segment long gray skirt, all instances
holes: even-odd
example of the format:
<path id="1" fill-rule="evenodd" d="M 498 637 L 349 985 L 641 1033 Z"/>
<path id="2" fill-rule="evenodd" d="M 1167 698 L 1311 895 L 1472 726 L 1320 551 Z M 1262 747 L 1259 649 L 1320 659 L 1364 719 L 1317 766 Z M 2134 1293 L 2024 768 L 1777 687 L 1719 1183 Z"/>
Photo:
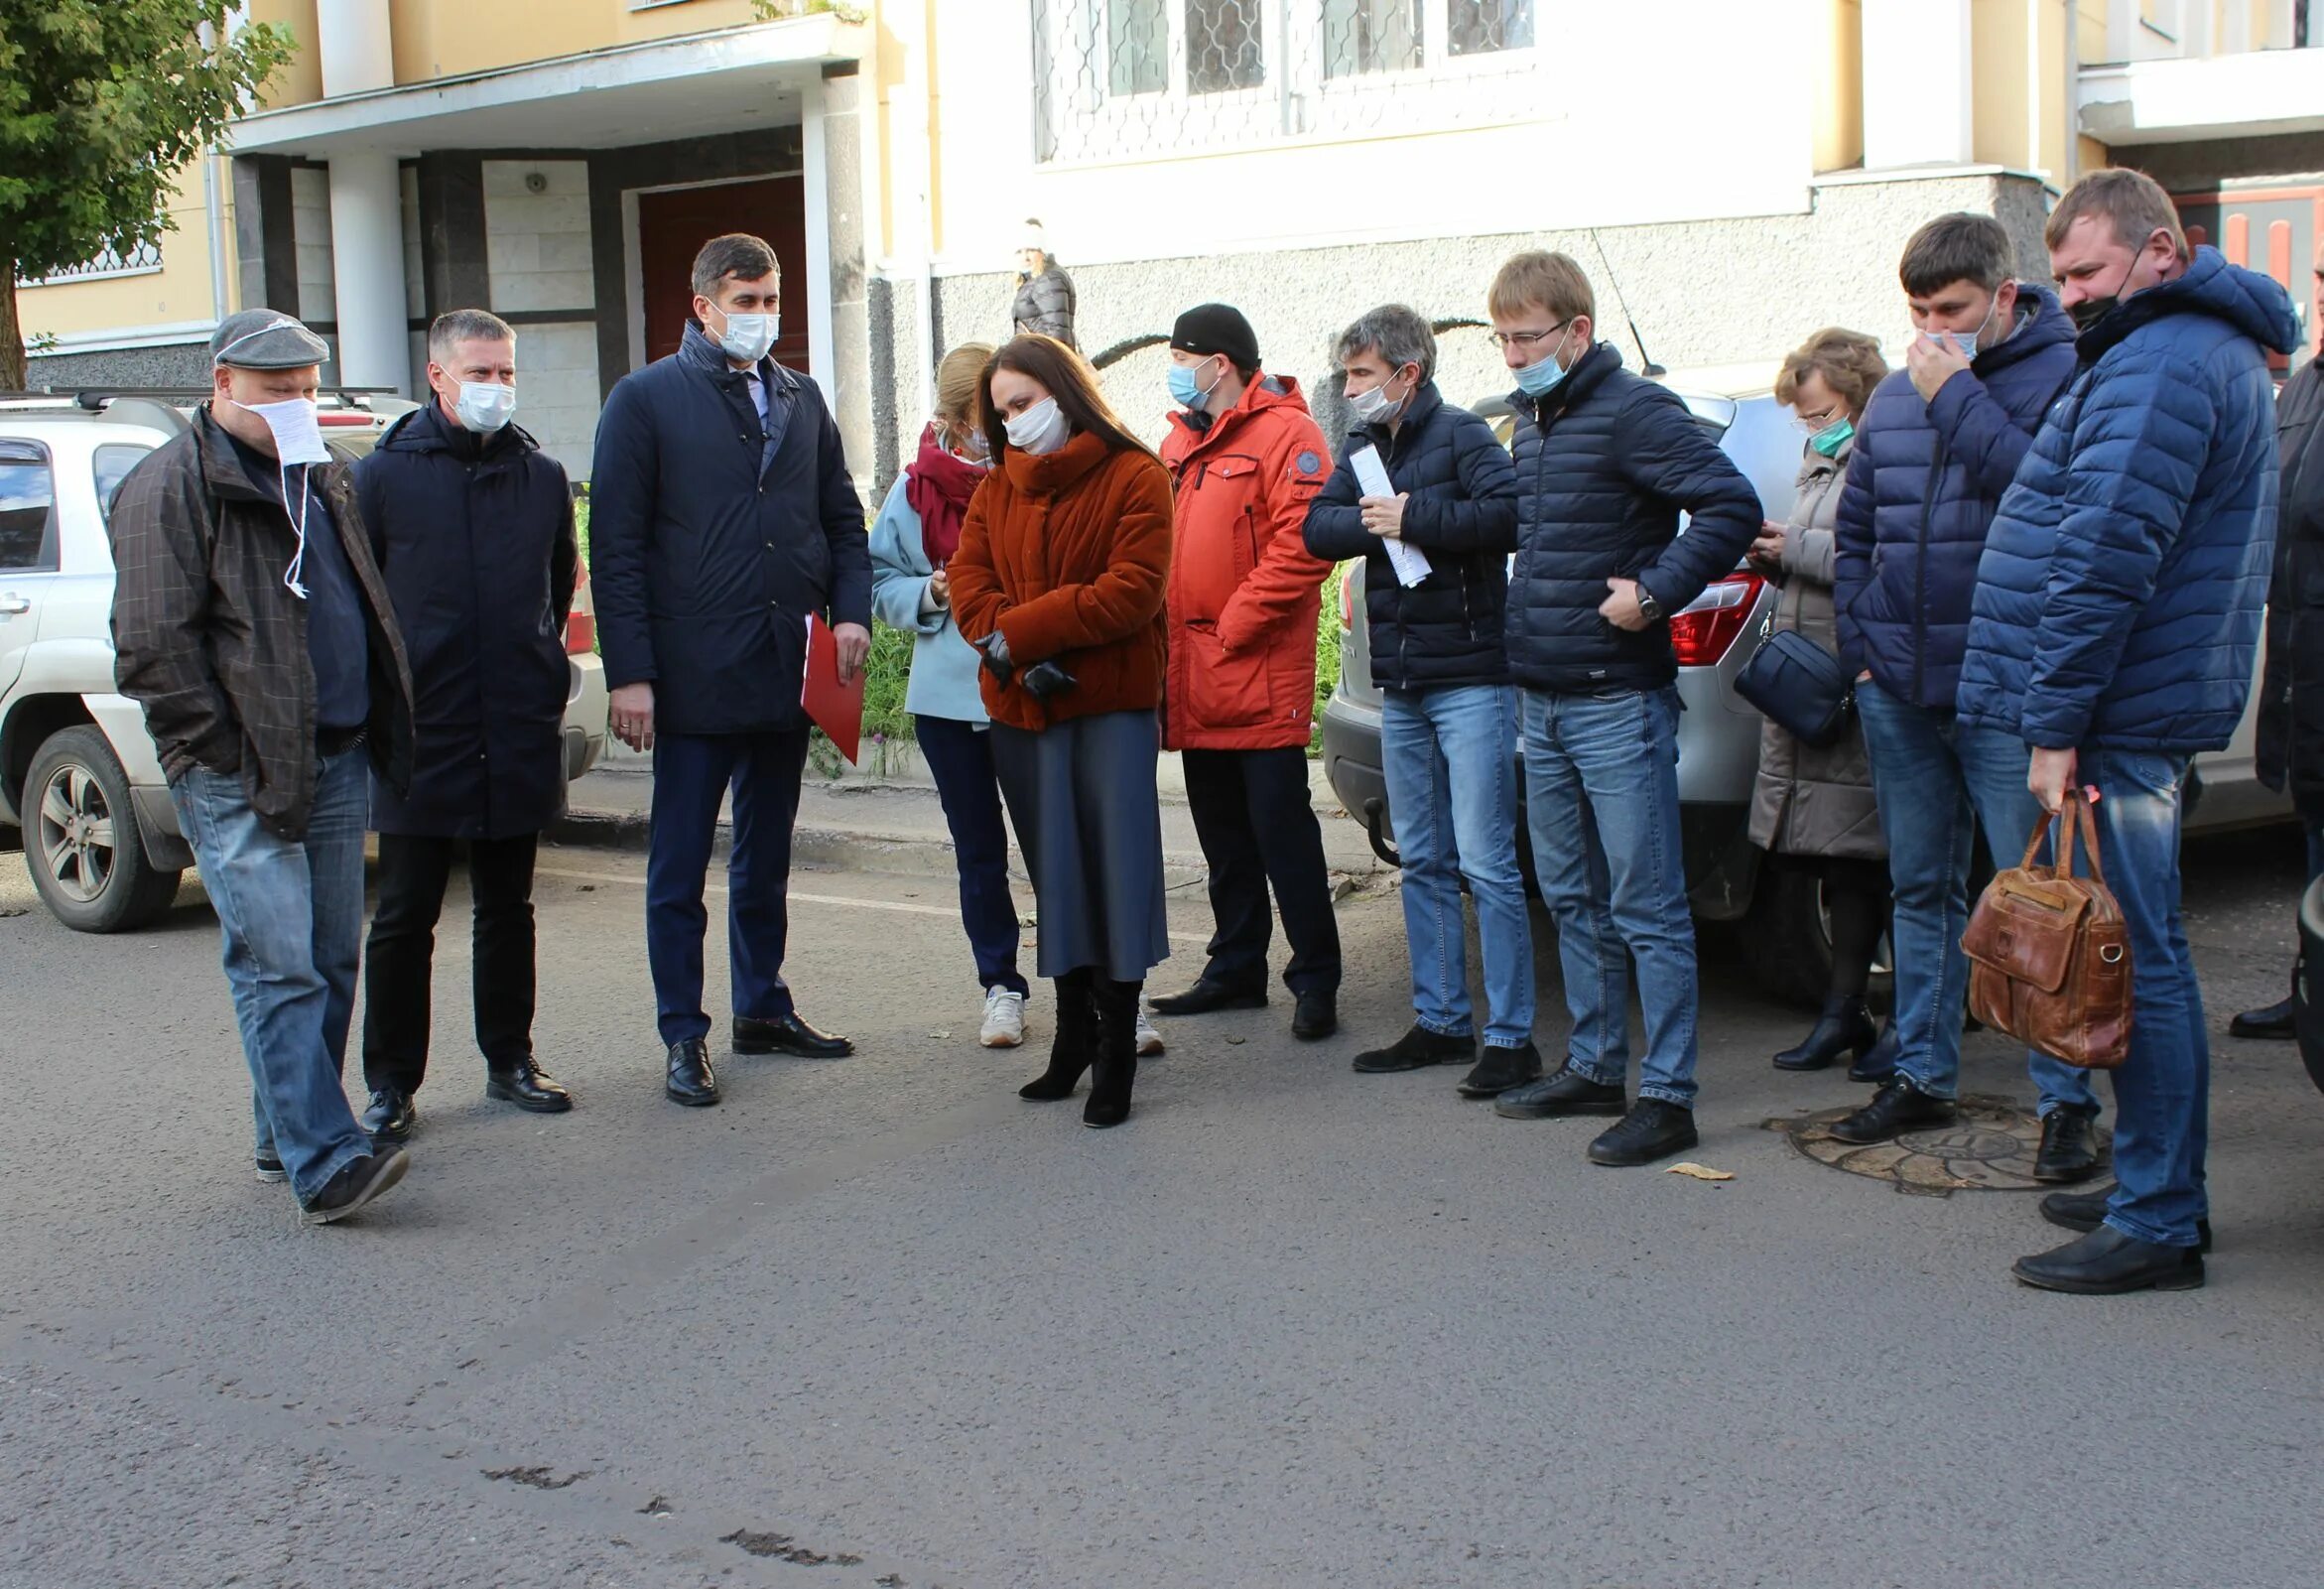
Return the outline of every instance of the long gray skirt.
<path id="1" fill-rule="evenodd" d="M 995 771 L 1031 874 L 1038 911 L 1038 972 L 1050 980 L 1087 967 L 1115 982 L 1138 983 L 1169 955 L 1156 774 L 1160 725 L 1153 711 L 1127 711 L 1067 720 L 1035 733 L 996 723 L 991 728 Z"/>

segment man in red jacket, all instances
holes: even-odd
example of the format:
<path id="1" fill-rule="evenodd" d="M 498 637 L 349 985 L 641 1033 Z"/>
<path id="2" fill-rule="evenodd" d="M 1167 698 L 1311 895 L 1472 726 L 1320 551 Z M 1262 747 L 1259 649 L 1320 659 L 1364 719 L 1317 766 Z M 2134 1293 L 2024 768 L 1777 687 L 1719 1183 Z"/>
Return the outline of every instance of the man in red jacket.
<path id="1" fill-rule="evenodd" d="M 1179 316 L 1171 339 L 1170 390 L 1178 405 L 1161 453 L 1176 482 L 1176 538 L 1167 596 L 1169 643 L 1164 744 L 1182 751 L 1190 807 L 1208 865 L 1216 927 L 1205 970 L 1190 989 L 1150 1000 L 1159 1014 L 1190 1014 L 1266 1004 L 1270 883 L 1293 954 L 1283 977 L 1295 999 L 1293 1035 L 1312 1041 L 1334 1033 L 1341 956 L 1319 824 L 1310 803 L 1307 748 L 1311 737 L 1320 589 L 1332 566 L 1306 552 L 1302 531 L 1309 503 L 1331 474 L 1332 456 L 1293 379 L 1262 374 L 1255 334 L 1241 312 L 1208 303 Z"/>

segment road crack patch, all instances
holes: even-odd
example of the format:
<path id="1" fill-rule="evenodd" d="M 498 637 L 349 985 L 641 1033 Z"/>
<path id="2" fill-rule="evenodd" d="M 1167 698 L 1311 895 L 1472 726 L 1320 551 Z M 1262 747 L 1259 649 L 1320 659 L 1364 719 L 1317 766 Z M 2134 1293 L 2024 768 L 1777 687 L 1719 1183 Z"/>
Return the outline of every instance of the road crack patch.
<path id="1" fill-rule="evenodd" d="M 792 1564 L 812 1566 L 853 1566 L 862 1564 L 862 1556 L 842 1552 L 824 1553 L 800 1544 L 791 1535 L 738 1529 L 720 1539 L 755 1557 L 778 1559 Z"/>
<path id="2" fill-rule="evenodd" d="M 545 1465 L 531 1466 L 513 1466 L 509 1468 L 478 1470 L 489 1480 L 509 1482 L 544 1491 L 555 1491 L 567 1489 L 589 1475 L 589 1470 L 581 1470 L 561 1478 L 553 1476 L 553 1470 Z"/>

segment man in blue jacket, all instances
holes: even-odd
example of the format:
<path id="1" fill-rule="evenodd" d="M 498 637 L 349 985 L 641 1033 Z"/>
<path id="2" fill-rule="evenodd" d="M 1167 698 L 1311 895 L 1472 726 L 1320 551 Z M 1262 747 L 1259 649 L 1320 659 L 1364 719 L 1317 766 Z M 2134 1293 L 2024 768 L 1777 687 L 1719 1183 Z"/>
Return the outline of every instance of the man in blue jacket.
<path id="1" fill-rule="evenodd" d="M 1372 677 L 1383 693 L 1380 756 L 1399 857 L 1415 1024 L 1393 1044 L 1356 1055 L 1356 1072 L 1385 1073 L 1476 1061 L 1458 1088 L 1467 1097 L 1492 1097 L 1512 1075 L 1538 1074 L 1531 940 L 1516 845 L 1515 711 L 1501 631 L 1508 552 L 1515 547 L 1515 491 L 1509 458 L 1482 417 L 1444 401 L 1433 379 L 1437 349 L 1429 323 L 1405 305 L 1387 305 L 1366 313 L 1343 333 L 1335 349 L 1354 416 L 1334 472 L 1308 506 L 1303 536 L 1309 552 L 1332 561 L 1363 558 Z M 1476 903 L 1486 1003 L 1482 1060 L 1467 976 L 1463 880 Z M 1366 490 L 1355 463 L 1368 449 L 1391 490 Z"/>
<path id="2" fill-rule="evenodd" d="M 531 892 L 539 834 L 564 808 L 563 719 L 570 672 L 562 637 L 580 566 L 566 469 L 515 425 L 516 334 L 506 323 L 479 309 L 442 315 L 428 333 L 430 404 L 398 420 L 353 470 L 357 500 L 411 659 L 415 693 L 415 764 L 407 793 L 373 776 L 370 826 L 379 836 L 379 901 L 366 944 L 363 1066 L 370 1098 L 361 1123 L 376 1143 L 409 1141 L 429 1050 L 433 943 L 457 844 L 464 841 L 473 900 L 473 1013 L 489 1096 L 541 1114 L 567 1111 L 571 1095 L 537 1065 L 531 1042 L 537 963 Z"/>
<path id="3" fill-rule="evenodd" d="M 2043 1216 L 2085 1236 L 2013 1266 L 2019 1280 L 2044 1288 L 2090 1294 L 2202 1285 L 2209 1064 L 2202 1000 L 2178 907 L 2181 796 L 2191 754 L 2225 746 L 2240 722 L 2250 690 L 2275 532 L 2278 479 L 2273 389 L 2265 352 L 2294 350 L 2300 334 L 2284 288 L 2206 247 L 2190 251 L 2168 196 L 2144 174 L 2109 169 L 2082 179 L 2059 202 L 2044 230 L 2062 300 L 2078 326 L 2081 372 L 2051 413 L 1998 512 L 1984 555 L 1958 700 L 1963 721 L 2018 735 L 2030 749 L 2029 786 L 2045 812 L 2088 797 L 2103 866 L 2130 930 L 2133 1008 L 2129 1056 L 2113 1076 L 2118 1115 L 2112 1193 L 2050 1195 Z"/>
<path id="4" fill-rule="evenodd" d="M 710 1023 L 702 1006 L 705 879 L 722 800 L 732 794 L 728 916 L 735 1052 L 838 1058 L 853 1051 L 846 1038 L 819 1032 L 800 1017 L 783 977 L 791 837 L 810 734 L 802 700 L 808 617 L 833 623 L 842 682 L 859 671 L 868 653 L 871 576 L 863 511 L 847 472 L 838 429 L 816 385 L 770 359 L 779 314 L 778 262 L 762 239 L 733 233 L 707 242 L 693 265 L 694 314 L 679 351 L 623 378 L 608 397 L 597 434 L 592 484 L 591 569 L 613 733 L 655 757 L 647 887 L 648 944 L 671 1099 L 688 1106 L 714 1106 L 721 1095 L 706 1046 Z"/>
<path id="5" fill-rule="evenodd" d="M 1641 1165 L 1696 1145 L 1697 958 L 1684 869 L 1676 769 L 1679 703 L 1669 620 L 1736 566 L 1762 521 L 1756 492 L 1669 389 L 1626 371 L 1614 345 L 1594 340 L 1594 291 L 1578 265 L 1564 254 L 1530 250 L 1505 262 L 1488 292 L 1494 338 L 1515 378 L 1518 548 L 1504 627 L 1511 671 L 1520 688 L 1530 836 L 1545 903 L 1554 919 L 1573 1032 L 1560 1070 L 1502 1093 L 1494 1108 L 1505 1117 L 1621 1116 L 1588 1147 L 1591 1162 Z M 1646 1035 L 1635 1102 L 1625 1100 L 1629 1052 L 1625 952 L 1635 961 Z"/>
<path id="6" fill-rule="evenodd" d="M 2016 859 L 2039 816 L 2026 785 L 2027 752 L 2015 735 L 1956 721 L 1955 702 L 1978 569 L 1994 507 L 2008 486 L 2050 403 L 2074 372 L 2073 322 L 2048 289 L 2014 279 L 2014 243 L 1994 216 L 1965 212 L 1938 216 L 1914 233 L 1902 256 L 1899 276 L 1918 334 L 1901 369 L 1876 388 L 1857 437 L 1839 509 L 1835 593 L 1842 657 L 1857 673 L 1856 699 L 1874 781 L 1894 891 L 1895 1058 L 1872 1102 L 1834 1126 L 1842 1140 L 1871 1143 L 1953 1117 L 1969 966 L 1959 946 L 1969 911 L 1967 888 L 1977 829 L 2003 864 Z M 2044 1132 L 2033 1171 L 2042 1181 L 2073 1182 L 2095 1173 L 2097 1104 L 2085 1072 L 2028 1050 Z"/>

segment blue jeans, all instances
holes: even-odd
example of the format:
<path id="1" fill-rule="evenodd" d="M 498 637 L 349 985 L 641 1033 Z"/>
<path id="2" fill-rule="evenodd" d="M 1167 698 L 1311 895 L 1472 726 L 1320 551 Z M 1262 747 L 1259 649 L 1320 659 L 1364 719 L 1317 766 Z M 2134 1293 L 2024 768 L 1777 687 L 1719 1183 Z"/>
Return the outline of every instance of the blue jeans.
<path id="1" fill-rule="evenodd" d="M 1637 1094 L 1691 1110 L 1696 1094 L 1698 985 L 1696 948 L 1685 878 L 1676 773 L 1679 704 L 1675 689 L 1574 693 L 1526 691 L 1522 694 L 1530 837 L 1544 903 L 1557 926 L 1560 963 L 1573 1029 L 1566 1064 L 1594 1081 L 1618 1087 L 1626 1082 L 1629 1059 L 1627 952 L 1634 959 L 1646 1033 Z"/>
<path id="2" fill-rule="evenodd" d="M 1472 1035 L 1474 1022 L 1468 986 L 1461 878 L 1466 877 L 1476 903 L 1485 973 L 1486 1046 L 1521 1047 L 1532 1040 L 1534 997 L 1530 930 L 1516 848 L 1513 688 L 1482 685 L 1383 691 L 1381 749 L 1394 838 L 1402 862 L 1401 893 L 1411 968 L 1413 1004 L 1419 1026 L 1442 1035 Z"/>
<path id="3" fill-rule="evenodd" d="M 1976 831 L 1982 827 L 1998 866 L 2015 865 L 2042 812 L 2027 786 L 2030 751 L 2016 735 L 1990 728 L 1960 725 L 1952 713 L 1913 706 L 1867 679 L 1856 686 L 1856 701 L 1871 763 L 1895 897 L 1891 926 L 1899 1073 L 1929 1097 L 1956 1099 L 1969 963 L 1959 944 L 1969 916 L 1968 882 Z M 2099 1112 L 2088 1072 L 2029 1049 L 2026 1062 L 2044 1117 L 2060 1107 Z"/>
<path id="4" fill-rule="evenodd" d="M 341 1077 L 360 952 L 364 905 L 363 849 L 370 790 L 367 754 L 359 747 L 322 762 L 305 841 L 296 844 L 269 833 L 252 810 L 240 778 L 192 767 L 170 786 L 173 803 L 222 931 L 223 961 L 252 1082 L 257 1151 L 278 1156 L 301 1200 L 311 1200 L 343 1166 L 373 1150 L 344 1097 Z"/>
<path id="5" fill-rule="evenodd" d="M 1007 835 L 988 728 L 954 719 L 915 715 L 916 739 L 938 791 L 955 852 L 963 923 L 970 942 L 980 991 L 1000 987 L 1024 995 L 1030 990 L 1017 965 L 1021 928 L 1008 877 Z"/>
<path id="6" fill-rule="evenodd" d="M 702 1006 L 707 910 L 703 898 L 720 807 L 731 790 L 733 831 L 727 865 L 731 1008 L 739 1015 L 776 1021 L 794 1013 L 793 996 L 781 974 L 787 943 L 787 892 L 793 831 L 810 734 L 803 728 L 793 731 L 713 735 L 663 733 L 656 735 L 647 871 L 647 944 L 661 1039 L 666 1044 L 707 1037 L 711 1023 Z"/>
<path id="7" fill-rule="evenodd" d="M 2188 758 L 2182 755 L 2140 754 L 2100 749 L 2080 754 L 2076 784 L 2094 784 L 2101 793 L 2096 808 L 2101 867 L 2124 915 L 2130 939 L 2133 1009 L 2129 1055 L 2112 1074 L 2117 1111 L 2113 1149 L 2118 1185 L 2110 1200 L 2107 1223 L 2124 1235 L 2176 1248 L 2198 1245 L 2197 1221 L 2208 1216 L 2205 1164 L 2208 1136 L 2209 1049 L 2199 984 L 2180 916 L 2179 855 L 2181 802 Z"/>

